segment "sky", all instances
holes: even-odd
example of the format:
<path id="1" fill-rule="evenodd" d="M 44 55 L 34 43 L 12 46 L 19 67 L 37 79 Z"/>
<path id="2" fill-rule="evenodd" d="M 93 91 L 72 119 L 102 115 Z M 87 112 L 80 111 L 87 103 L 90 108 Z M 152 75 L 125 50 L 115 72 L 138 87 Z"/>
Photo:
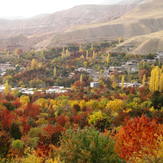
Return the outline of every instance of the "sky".
<path id="1" fill-rule="evenodd" d="M 26 18 L 39 15 L 42 14 L 49 13 L 53 13 L 57 11 L 64 10 L 73 7 L 77 5 L 86 4 L 100 4 L 106 0 L 0 0 L 0 17 L 22 17 Z M 114 0 L 107 0 L 108 2 L 113 3 L 114 3 Z"/>

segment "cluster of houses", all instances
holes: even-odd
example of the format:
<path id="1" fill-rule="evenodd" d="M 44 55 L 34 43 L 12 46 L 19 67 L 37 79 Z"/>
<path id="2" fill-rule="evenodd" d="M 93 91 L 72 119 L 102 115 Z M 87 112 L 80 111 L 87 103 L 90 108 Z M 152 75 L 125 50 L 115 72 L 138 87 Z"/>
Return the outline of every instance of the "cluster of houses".
<path id="1" fill-rule="evenodd" d="M 35 92 L 45 93 L 50 93 L 48 94 L 55 93 L 64 93 L 68 91 L 69 89 L 70 91 L 70 88 L 66 88 L 62 86 L 54 86 L 46 90 L 45 91 L 45 92 L 44 91 L 40 89 L 40 90 L 35 89 L 37 88 L 23 88 L 19 87 L 11 88 L 11 91 L 15 90 L 15 89 L 24 94 L 31 94 L 31 95 L 35 93 Z M 0 88 L 0 92 L 4 92 L 5 90 L 5 85 L 1 85 Z"/>
<path id="2" fill-rule="evenodd" d="M 15 69 L 15 67 L 11 66 L 12 65 L 8 62 L 6 63 L 0 63 L 0 73 L 2 77 L 6 72 L 8 69 Z"/>

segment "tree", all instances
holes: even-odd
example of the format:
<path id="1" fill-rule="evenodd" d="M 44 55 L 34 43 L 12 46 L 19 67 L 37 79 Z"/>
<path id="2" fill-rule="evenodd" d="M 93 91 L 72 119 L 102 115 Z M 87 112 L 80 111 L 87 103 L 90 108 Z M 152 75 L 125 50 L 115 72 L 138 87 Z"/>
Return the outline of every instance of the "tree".
<path id="1" fill-rule="evenodd" d="M 124 75 L 122 75 L 121 84 L 121 89 L 125 88 L 124 87 Z"/>
<path id="2" fill-rule="evenodd" d="M 10 88 L 11 90 L 9 83 L 8 85 L 8 81 L 6 81 L 5 88 L 5 95 L 8 95 L 10 92 Z"/>
<path id="3" fill-rule="evenodd" d="M 15 139 L 21 139 L 22 135 L 22 132 L 21 134 L 20 129 L 18 125 L 19 124 L 13 123 L 10 130 L 10 135 Z"/>
<path id="4" fill-rule="evenodd" d="M 88 62 L 86 61 L 83 62 L 84 67 L 87 67 Z"/>
<path id="5" fill-rule="evenodd" d="M 107 59 L 107 65 L 109 62 L 110 58 L 110 54 L 108 54 Z"/>
<path id="6" fill-rule="evenodd" d="M 142 80 L 143 88 L 145 86 L 146 76 L 144 73 L 143 78 L 143 82 Z"/>
<path id="7" fill-rule="evenodd" d="M 54 67 L 54 79 L 56 76 L 56 67 Z"/>
<path id="8" fill-rule="evenodd" d="M 42 50 L 40 55 L 42 59 L 44 56 L 44 51 Z"/>
<path id="9" fill-rule="evenodd" d="M 37 63 L 35 59 L 34 58 L 31 62 L 31 68 L 32 70 L 36 69 L 37 65 Z"/>
<path id="10" fill-rule="evenodd" d="M 80 78 L 80 85 L 83 81 L 83 77 L 81 73 Z"/>
<path id="11" fill-rule="evenodd" d="M 151 75 L 149 83 L 149 87 L 151 92 L 153 93 L 155 91 L 161 90 L 162 92 L 162 86 L 163 82 L 162 78 L 163 78 L 162 76 L 163 72 L 161 72 L 161 70 L 158 66 L 154 68 L 153 68 L 151 72 Z"/>
<path id="12" fill-rule="evenodd" d="M 86 59 L 88 59 L 88 50 L 86 50 Z"/>
<path id="13" fill-rule="evenodd" d="M 94 48 L 92 44 L 91 46 L 91 50 L 92 52 Z"/>
<path id="14" fill-rule="evenodd" d="M 162 130 L 162 126 L 159 124 L 154 120 L 148 119 L 145 115 L 141 115 L 143 116 L 139 117 L 129 120 L 130 119 L 125 119 L 125 124 L 121 128 L 116 136 L 117 138 L 116 144 L 115 146 L 120 158 L 126 159 L 127 161 L 132 157 L 137 158 L 135 157 L 139 157 L 139 154 L 142 159 L 144 155 L 147 154 L 149 149 L 154 149 L 155 147 L 155 143 L 153 143 L 157 140 L 158 136 L 163 134 Z M 144 151 L 143 150 L 145 148 L 148 150 Z"/>
<path id="15" fill-rule="evenodd" d="M 68 55 L 68 49 L 66 49 L 66 58 Z"/>
<path id="16" fill-rule="evenodd" d="M 61 156 L 61 160 L 68 162 L 75 163 L 80 162 L 85 163 L 83 162 L 96 163 L 100 163 L 104 162 L 111 163 L 120 163 L 125 162 L 120 159 L 117 154 L 114 150 L 114 142 L 110 137 L 110 136 L 106 134 L 107 135 L 102 134 L 98 131 L 93 128 L 84 128 L 83 130 L 79 129 L 75 130 L 71 129 L 66 130 L 64 134 L 62 136 L 60 148 L 57 150 L 57 154 Z"/>
<path id="17" fill-rule="evenodd" d="M 102 69 L 100 70 L 99 79 L 103 78 L 102 77 L 102 74 L 103 70 Z"/>

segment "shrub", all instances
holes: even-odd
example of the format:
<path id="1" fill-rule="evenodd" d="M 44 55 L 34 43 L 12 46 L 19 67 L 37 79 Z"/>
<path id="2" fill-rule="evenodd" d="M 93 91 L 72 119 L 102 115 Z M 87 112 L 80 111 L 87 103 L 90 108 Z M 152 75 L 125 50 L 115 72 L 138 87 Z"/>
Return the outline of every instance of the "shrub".
<path id="1" fill-rule="evenodd" d="M 103 162 L 112 163 L 126 162 L 122 160 L 118 157 L 118 156 L 114 151 L 114 141 L 112 140 L 111 139 L 109 135 L 103 135 L 98 131 L 95 130 L 95 128 L 87 128 L 83 129 L 77 129 L 77 132 L 72 129 L 67 130 L 62 136 L 60 148 L 57 150 L 57 154 L 61 156 L 61 160 L 62 160 L 68 163 L 86 162 L 93 163 L 105 163 Z"/>
<path id="2" fill-rule="evenodd" d="M 19 124 L 13 123 L 10 131 L 10 135 L 15 139 L 21 139 L 22 135 L 22 132 L 21 134 L 20 129 L 18 125 Z"/>

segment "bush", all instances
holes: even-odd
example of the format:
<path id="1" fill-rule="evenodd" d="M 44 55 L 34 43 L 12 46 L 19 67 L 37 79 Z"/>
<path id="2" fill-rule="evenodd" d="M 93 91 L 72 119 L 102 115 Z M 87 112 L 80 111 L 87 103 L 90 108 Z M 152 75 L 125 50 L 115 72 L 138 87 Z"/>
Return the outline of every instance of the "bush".
<path id="1" fill-rule="evenodd" d="M 67 130 L 63 135 L 61 140 L 61 144 L 59 150 L 57 150 L 57 154 L 61 156 L 61 159 L 67 163 L 87 162 L 92 163 L 102 163 L 106 162 L 109 163 L 113 163 L 126 162 L 122 160 L 118 157 L 118 156 L 114 151 L 114 142 L 110 137 L 109 135 L 103 135 L 98 131 L 95 130 L 95 128 L 87 128 L 83 129 L 77 129 L 77 132 L 72 129 Z"/>
<path id="2" fill-rule="evenodd" d="M 18 125 L 19 124 L 13 123 L 10 131 L 10 135 L 15 139 L 21 139 L 22 135 L 22 132 L 21 134 L 20 129 Z"/>
<path id="3" fill-rule="evenodd" d="M 0 157 L 4 158 L 4 156 L 5 158 L 8 153 L 10 146 L 10 139 L 6 136 L 2 135 L 0 138 Z"/>

